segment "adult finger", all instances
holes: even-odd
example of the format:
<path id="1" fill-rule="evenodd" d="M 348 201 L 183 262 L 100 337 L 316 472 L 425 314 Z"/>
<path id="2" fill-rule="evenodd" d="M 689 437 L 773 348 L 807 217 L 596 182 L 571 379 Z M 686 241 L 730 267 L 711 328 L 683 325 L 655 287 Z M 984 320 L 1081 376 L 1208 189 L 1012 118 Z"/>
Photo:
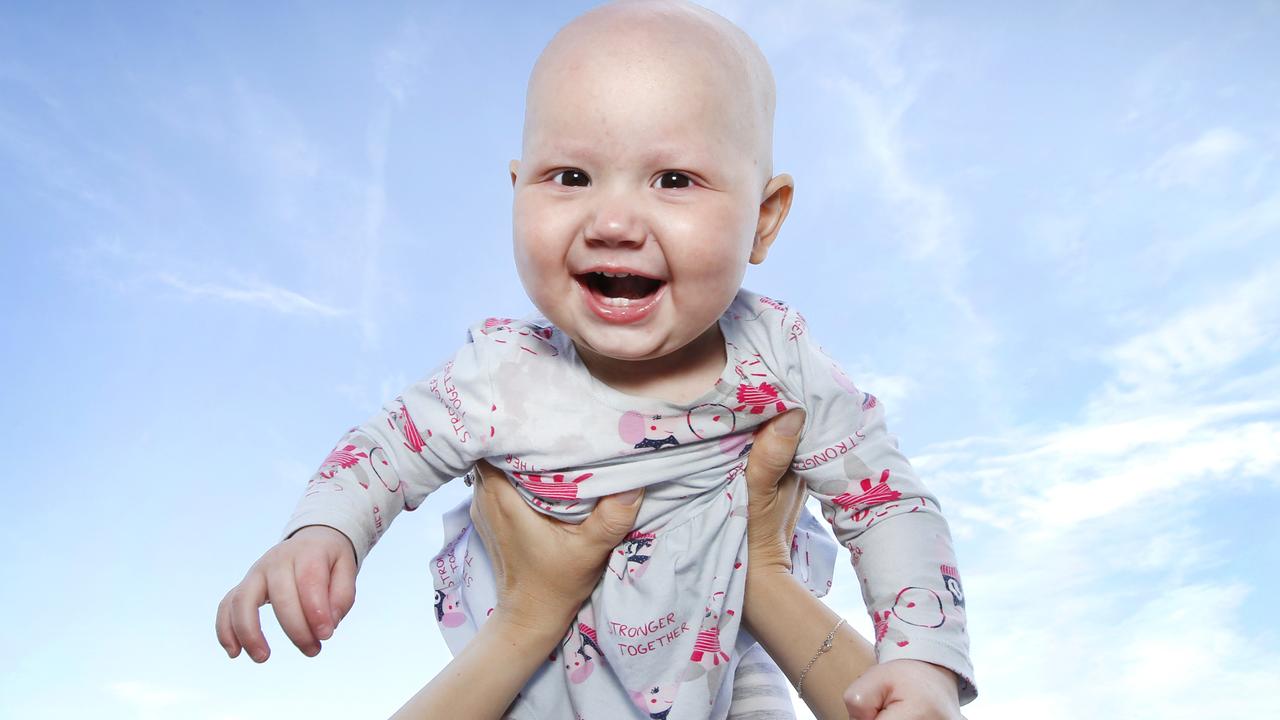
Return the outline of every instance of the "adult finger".
<path id="1" fill-rule="evenodd" d="M 357 567 L 354 554 L 344 552 L 339 555 L 331 570 L 329 585 L 329 599 L 332 625 L 335 629 L 352 608 L 355 600 Z"/>
<path id="2" fill-rule="evenodd" d="M 253 569 L 245 578 L 229 595 L 229 614 L 233 632 L 238 642 L 255 662 L 262 663 L 269 657 L 270 649 L 260 627 L 259 608 L 267 601 L 266 580 L 261 571 Z"/>
<path id="3" fill-rule="evenodd" d="M 799 441 L 799 434 L 805 419 L 804 410 L 792 410 L 770 421 L 754 437 L 747 463 L 747 479 L 749 486 L 755 488 L 772 487 L 790 467 Z"/>
<path id="4" fill-rule="evenodd" d="M 296 588 L 303 616 L 314 638 L 318 640 L 326 640 L 332 635 L 334 616 L 329 600 L 330 574 L 330 564 L 324 555 L 312 554 L 295 558 L 294 565 Z"/>
<path id="5" fill-rule="evenodd" d="M 290 565 L 272 568 L 267 575 L 268 594 L 271 600 L 272 608 L 282 629 L 299 650 L 309 657 L 313 656 L 319 652 L 319 644 L 312 635 L 303 613 L 297 591 L 294 568 Z"/>
<path id="6" fill-rule="evenodd" d="M 505 508 L 513 507 L 515 503 L 524 503 L 523 499 L 508 480 L 505 474 L 485 462 L 481 461 L 476 463 L 479 477 L 475 481 L 473 487 L 472 519 L 474 524 L 477 520 L 477 514 L 481 515 L 482 521 L 492 518 L 501 524 L 508 521 L 508 517 L 504 512 Z"/>
<path id="7" fill-rule="evenodd" d="M 644 488 L 637 488 L 632 490 L 603 497 L 598 500 L 594 509 L 581 525 L 581 530 L 587 537 L 599 542 L 602 546 L 611 548 L 617 545 L 634 527 L 644 493 Z"/>
<path id="8" fill-rule="evenodd" d="M 224 648 L 230 658 L 236 658 L 242 649 L 241 645 L 235 634 L 231 620 L 231 597 L 234 588 L 220 602 L 217 609 L 215 621 L 215 629 L 219 642 Z"/>

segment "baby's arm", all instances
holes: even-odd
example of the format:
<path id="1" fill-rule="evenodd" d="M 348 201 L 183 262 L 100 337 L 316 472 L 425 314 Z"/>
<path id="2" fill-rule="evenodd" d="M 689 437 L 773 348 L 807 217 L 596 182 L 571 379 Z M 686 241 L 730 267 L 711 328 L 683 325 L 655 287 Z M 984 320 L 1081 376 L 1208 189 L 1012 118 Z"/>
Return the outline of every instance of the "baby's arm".
<path id="1" fill-rule="evenodd" d="M 489 377 L 474 343 L 470 343 L 431 377 L 410 387 L 370 421 L 348 432 L 314 475 L 285 530 L 284 539 L 264 554 L 218 606 L 216 625 L 219 640 L 232 658 L 243 648 L 259 663 L 270 654 L 259 625 L 258 608 L 269 601 L 288 637 L 308 656 L 315 655 L 353 603 L 355 573 L 368 552 L 400 510 L 417 508 L 427 495 L 445 482 L 467 471 L 481 455 L 490 431 Z"/>
<path id="2" fill-rule="evenodd" d="M 451 479 L 465 473 L 484 455 L 492 429 L 492 401 L 488 373 L 480 350 L 485 340 L 465 344 L 455 356 L 426 379 L 410 386 L 370 421 L 346 433 L 310 481 L 283 533 L 287 536 L 308 525 L 324 525 L 340 531 L 351 541 L 359 565 L 401 510 L 415 510 L 429 494 Z"/>
<path id="3" fill-rule="evenodd" d="M 820 425 L 825 413 L 811 415 L 810 433 L 846 427 L 846 436 L 817 449 L 805 442 L 793 465 L 804 476 L 812 494 L 818 497 L 840 543 L 849 549 L 875 629 L 877 658 L 881 665 L 860 682 L 927 684 L 944 678 L 964 703 L 975 695 L 968 653 L 965 607 L 948 526 L 933 495 L 921 483 L 885 426 L 883 406 L 874 396 L 850 393 L 859 411 L 852 422 L 843 421 L 839 412 L 825 418 L 832 424 Z M 922 661 L 933 666 L 919 667 L 895 661 Z M 931 690 L 921 685 L 922 694 Z"/>
<path id="4" fill-rule="evenodd" d="M 874 621 L 878 667 L 866 674 L 870 679 L 889 677 L 914 686 L 921 696 L 930 695 L 929 682 L 944 681 L 965 703 L 974 696 L 964 606 L 948 527 L 934 496 L 926 489 L 886 428 L 883 404 L 875 397 L 860 391 L 838 366 L 811 339 L 803 319 L 791 309 L 781 309 L 785 340 L 773 341 L 779 356 L 786 359 L 786 383 L 799 395 L 807 411 L 805 429 L 793 465 L 822 504 L 824 516 L 833 527 L 838 541 L 850 550 L 866 606 Z"/>

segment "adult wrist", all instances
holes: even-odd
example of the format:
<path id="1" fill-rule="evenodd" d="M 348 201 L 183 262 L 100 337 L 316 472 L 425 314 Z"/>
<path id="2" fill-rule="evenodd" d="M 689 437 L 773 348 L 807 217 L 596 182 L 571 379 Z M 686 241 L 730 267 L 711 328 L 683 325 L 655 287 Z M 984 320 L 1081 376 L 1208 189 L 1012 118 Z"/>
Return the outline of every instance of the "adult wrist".
<path id="1" fill-rule="evenodd" d="M 572 617 L 572 613 L 565 614 L 562 621 L 560 614 L 530 613 L 527 609 L 499 607 L 493 610 L 482 626 L 482 630 L 491 628 L 498 636 L 522 640 L 532 646 L 549 649 L 557 644 L 562 639 Z"/>
<path id="2" fill-rule="evenodd" d="M 572 621 L 585 599 L 577 600 L 567 600 L 565 596 L 548 596 L 544 593 L 531 593 L 515 588 L 510 588 L 499 593 L 495 614 L 501 611 L 505 622 L 535 632 L 549 627 L 560 633 Z"/>

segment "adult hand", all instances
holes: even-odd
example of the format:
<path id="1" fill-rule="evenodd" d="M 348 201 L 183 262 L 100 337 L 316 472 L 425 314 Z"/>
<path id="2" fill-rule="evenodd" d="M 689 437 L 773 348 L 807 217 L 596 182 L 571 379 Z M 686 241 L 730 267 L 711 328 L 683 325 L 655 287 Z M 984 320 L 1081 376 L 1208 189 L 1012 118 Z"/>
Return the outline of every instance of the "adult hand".
<path id="1" fill-rule="evenodd" d="M 566 626 L 601 577 L 611 552 L 633 528 L 644 492 L 639 489 L 600 498 L 591 514 L 580 524 L 565 523 L 531 509 L 502 472 L 481 461 L 477 466 L 480 478 L 475 484 L 471 512 L 472 521 L 484 544 L 494 568 L 498 601 L 495 614 L 501 613 L 510 623 L 536 631 L 552 627 L 559 633 Z"/>
<path id="2" fill-rule="evenodd" d="M 579 608 L 599 580 L 611 552 L 633 528 L 643 493 L 640 489 L 599 499 L 592 513 L 579 525 L 564 523 L 532 509 L 501 472 L 480 461 L 473 491 L 471 519 L 495 570 L 497 606 L 472 639 L 450 664 L 396 713 L 392 720 L 446 717 L 483 718 L 506 717 L 506 709 L 535 671 L 545 666 L 548 653 L 554 649 Z"/>
<path id="3" fill-rule="evenodd" d="M 746 473 L 749 497 L 748 502 L 748 571 L 753 574 L 778 572 L 787 575 L 791 568 L 790 549 L 796 523 L 806 498 L 806 490 L 802 481 L 790 468 L 805 418 L 804 411 L 794 410 L 773 419 L 756 433 L 749 455 Z"/>

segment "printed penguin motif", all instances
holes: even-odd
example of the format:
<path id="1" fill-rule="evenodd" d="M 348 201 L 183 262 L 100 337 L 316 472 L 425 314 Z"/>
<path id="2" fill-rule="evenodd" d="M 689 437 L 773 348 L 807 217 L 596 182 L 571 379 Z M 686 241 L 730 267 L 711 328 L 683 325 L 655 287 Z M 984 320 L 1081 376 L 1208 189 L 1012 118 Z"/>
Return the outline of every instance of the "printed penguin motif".
<path id="1" fill-rule="evenodd" d="M 646 416 L 634 411 L 628 411 L 619 419 L 618 432 L 620 437 L 624 442 L 633 445 L 634 449 L 659 449 L 668 445 L 677 447 L 681 444 L 676 437 L 676 431 L 680 428 L 677 419 L 658 415 Z"/>
<path id="2" fill-rule="evenodd" d="M 956 568 L 950 565 L 942 564 L 940 569 L 943 580 L 944 586 L 949 592 L 953 601 L 953 606 L 963 609 L 965 608 L 965 599 L 958 571 Z"/>
<path id="3" fill-rule="evenodd" d="M 612 574 L 625 584 L 633 584 L 644 574 L 647 569 L 657 537 L 656 533 L 636 530 L 627 535 L 622 544 L 618 546 L 610 556 L 608 567 Z"/>
<path id="4" fill-rule="evenodd" d="M 585 606 L 567 630 L 565 639 L 561 644 L 563 661 L 567 677 L 573 684 L 580 684 L 588 678 L 594 669 L 596 661 L 605 662 L 599 644 L 597 632 L 593 625 L 593 620 L 590 616 L 590 612 Z M 576 647 L 571 648 L 576 642 Z"/>
<path id="5" fill-rule="evenodd" d="M 450 588 L 445 590 L 436 589 L 434 602 L 436 619 L 441 626 L 448 628 L 458 627 L 465 622 L 466 617 L 462 610 L 462 605 L 460 595 L 456 588 Z"/>
<path id="6" fill-rule="evenodd" d="M 628 411 L 619 419 L 618 432 L 621 439 L 635 449 L 660 449 L 666 446 L 677 447 L 686 443 L 712 438 L 719 437 L 722 449 L 726 453 L 737 452 L 744 440 L 733 434 L 737 422 L 735 412 L 725 405 L 717 403 L 707 403 L 693 407 L 682 416 L 646 415 L 635 411 Z"/>
<path id="7" fill-rule="evenodd" d="M 667 720 L 674 702 L 679 683 L 666 685 L 655 685 L 642 692 L 638 691 L 630 691 L 629 694 L 634 704 L 652 720 Z"/>

